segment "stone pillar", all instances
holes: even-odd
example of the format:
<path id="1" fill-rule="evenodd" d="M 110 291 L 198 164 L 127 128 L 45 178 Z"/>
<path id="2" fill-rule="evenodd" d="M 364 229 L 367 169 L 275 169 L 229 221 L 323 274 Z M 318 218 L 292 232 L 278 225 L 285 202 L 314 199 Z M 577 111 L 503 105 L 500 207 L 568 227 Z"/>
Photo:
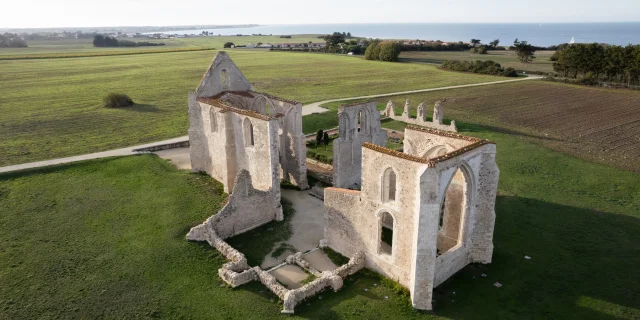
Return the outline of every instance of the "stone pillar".
<path id="1" fill-rule="evenodd" d="M 405 119 L 410 119 L 411 117 L 411 103 L 409 99 L 407 99 L 405 103 L 404 110 L 402 116 Z"/>
<path id="2" fill-rule="evenodd" d="M 477 182 L 477 191 L 475 204 L 472 208 L 475 212 L 472 213 L 475 218 L 473 229 L 471 236 L 471 261 L 478 262 L 486 264 L 491 262 L 493 250 L 493 235 L 496 215 L 495 212 L 495 203 L 497 192 L 499 174 L 499 170 L 495 161 L 495 154 L 496 150 L 495 145 L 486 145 L 482 157 L 482 163 L 476 176 Z"/>
<path id="3" fill-rule="evenodd" d="M 438 101 L 435 103 L 433 117 L 433 122 L 436 124 L 442 125 L 443 123 L 443 105 L 442 101 Z"/>
<path id="4" fill-rule="evenodd" d="M 394 102 L 390 100 L 387 104 L 385 109 L 384 114 L 387 118 L 388 117 L 392 118 L 396 116 L 395 109 L 396 107 Z"/>
<path id="5" fill-rule="evenodd" d="M 426 106 L 424 102 L 421 102 L 417 109 L 417 117 L 418 121 L 423 122 L 426 120 Z"/>
<path id="6" fill-rule="evenodd" d="M 432 297 L 434 285 L 436 261 L 436 248 L 437 242 L 439 213 L 440 209 L 438 193 L 440 186 L 440 180 L 439 175 L 434 168 L 427 168 L 420 178 L 419 211 L 414 213 L 414 231 L 413 238 L 415 251 L 413 251 L 410 286 L 411 300 L 414 308 L 424 310 L 432 310 Z"/>

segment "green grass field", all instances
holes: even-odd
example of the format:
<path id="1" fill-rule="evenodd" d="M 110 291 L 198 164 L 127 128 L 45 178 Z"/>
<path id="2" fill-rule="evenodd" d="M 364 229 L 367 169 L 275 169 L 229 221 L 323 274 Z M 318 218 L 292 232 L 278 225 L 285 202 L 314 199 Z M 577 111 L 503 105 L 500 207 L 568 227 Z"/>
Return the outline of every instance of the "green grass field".
<path id="1" fill-rule="evenodd" d="M 423 51 L 409 51 L 407 52 L 402 52 L 400 56 L 400 61 L 417 63 L 440 64 L 447 60 L 462 60 L 473 61 L 480 60 L 484 61 L 488 60 L 492 60 L 500 64 L 506 68 L 511 67 L 519 71 L 524 70 L 524 71 L 540 73 L 553 73 L 553 68 L 552 63 L 549 59 L 556 51 L 536 51 L 536 59 L 531 63 L 522 63 L 517 60 L 517 57 L 513 51 L 489 51 L 488 54 L 473 54 L 467 51 L 456 51 L 452 52 L 440 51 L 431 52 Z"/>
<path id="2" fill-rule="evenodd" d="M 214 56 L 215 51 L 204 51 L 84 58 L 0 61 L 0 144 L 4 150 L 0 154 L 0 166 L 95 152 L 187 135 L 188 124 L 186 99 L 188 92 L 195 89 Z M 335 55 L 234 50 L 229 53 L 257 90 L 307 103 L 334 98 L 492 81 L 503 78 L 447 72 L 428 65 L 375 62 L 353 57 Z M 126 93 L 138 104 L 132 108 L 120 110 L 106 109 L 101 106 L 102 99 L 108 92 Z"/>
<path id="3" fill-rule="evenodd" d="M 221 255 L 205 244 L 187 242 L 184 237 L 187 231 L 220 208 L 224 198 L 220 184 L 205 176 L 180 171 L 152 155 L 99 160 L 32 171 L 0 175 L 0 280 L 0 319 L 57 318 L 281 319 L 279 300 L 260 284 L 253 283 L 233 290 L 221 285 L 216 271 L 225 261 Z M 461 133 L 495 140 L 498 149 L 497 160 L 501 171 L 494 242 L 495 248 L 492 264 L 468 266 L 435 290 L 435 311 L 426 313 L 413 311 L 406 297 L 365 271 L 348 279 L 340 293 L 326 292 L 300 305 L 292 319 L 520 319 L 535 318 L 558 319 L 637 319 L 640 315 L 640 242 L 640 180 L 635 174 L 573 158 L 524 141 L 519 136 L 493 132 L 484 127 L 459 122 Z M 240 241 L 244 248 L 260 248 L 255 256 L 268 252 L 263 236 L 253 232 Z M 405 124 L 387 121 L 384 126 L 401 130 Z M 493 287 L 493 282 L 501 282 L 502 288 Z"/>
<path id="4" fill-rule="evenodd" d="M 165 43 L 165 46 L 159 47 L 131 47 L 99 48 L 93 47 L 92 39 L 76 39 L 42 40 L 28 41 L 28 48 L 0 48 L 0 56 L 5 55 L 22 55 L 37 54 L 60 53 L 94 52 L 109 51 L 136 51 L 163 48 L 169 49 L 180 48 L 213 48 L 222 49 L 225 42 L 232 42 L 237 45 L 245 45 L 258 42 L 275 44 L 284 43 L 294 43 L 323 42 L 325 40 L 317 38 L 320 35 L 293 35 L 291 39 L 285 39 L 278 36 L 222 36 L 208 37 L 186 38 L 160 39 L 134 38 L 119 38 L 131 41 L 145 41 L 159 43 Z"/>

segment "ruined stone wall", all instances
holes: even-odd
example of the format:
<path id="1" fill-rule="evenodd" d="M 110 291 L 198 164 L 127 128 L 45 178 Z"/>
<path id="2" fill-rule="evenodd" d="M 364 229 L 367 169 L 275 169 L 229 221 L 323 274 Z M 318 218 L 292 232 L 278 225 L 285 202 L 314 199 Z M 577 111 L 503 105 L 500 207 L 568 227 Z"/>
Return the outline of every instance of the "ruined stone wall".
<path id="1" fill-rule="evenodd" d="M 199 228 L 211 233 L 211 229 L 218 236 L 223 239 L 231 237 L 247 231 L 267 223 L 274 220 L 283 220 L 283 214 L 282 207 L 280 203 L 280 190 L 279 186 L 273 190 L 267 191 L 258 190 L 252 187 L 252 177 L 246 170 L 242 170 L 237 177 L 233 192 L 229 197 L 227 204 L 216 214 L 209 218 L 202 224 L 193 228 L 192 232 L 196 233 Z"/>
<path id="2" fill-rule="evenodd" d="M 409 288 L 412 253 L 414 248 L 413 233 L 415 209 L 419 191 L 419 173 L 427 168 L 425 163 L 418 163 L 391 155 L 363 148 L 362 165 L 362 174 L 363 180 L 361 193 L 341 189 L 331 188 L 325 189 L 325 236 L 328 247 L 349 257 L 360 249 L 366 251 L 366 266 L 396 281 Z M 388 212 L 393 218 L 393 245 L 391 256 L 380 251 L 382 212 Z M 388 169 L 393 170 L 397 179 L 395 200 L 385 202 L 383 195 L 383 174 Z"/>
<path id="3" fill-rule="evenodd" d="M 279 144 L 279 154 L 282 171 L 281 178 L 303 189 L 307 189 L 308 187 L 306 164 L 306 144 L 305 137 L 302 130 L 302 104 L 270 99 L 277 112 L 284 115 L 278 118 L 280 127 Z"/>
<path id="4" fill-rule="evenodd" d="M 365 255 L 363 251 L 357 251 L 350 259 L 348 263 L 333 271 L 326 271 L 321 273 L 311 272 L 319 278 L 297 289 L 291 290 L 285 293 L 282 313 L 292 314 L 296 305 L 309 298 L 314 296 L 330 287 L 336 292 L 343 287 L 343 279 L 353 274 L 362 269 L 365 265 Z M 301 252 L 291 257 L 291 260 L 310 272 L 307 262 L 300 258 Z"/>
<path id="5" fill-rule="evenodd" d="M 431 128 L 446 131 L 457 132 L 456 122 L 452 120 L 450 125 L 443 124 L 443 107 L 442 102 L 439 101 L 435 103 L 432 121 L 428 121 L 426 117 L 427 113 L 427 107 L 423 102 L 418 106 L 417 113 L 417 118 L 413 118 L 411 115 L 411 103 L 408 99 L 405 104 L 403 112 L 401 116 L 396 116 L 396 107 L 393 101 L 389 101 L 385 109 L 382 114 L 389 118 L 407 123 Z"/>
<path id="6" fill-rule="evenodd" d="M 224 91 L 252 91 L 253 87 L 250 82 L 246 79 L 242 73 L 225 51 L 219 51 L 204 75 L 199 86 L 196 91 L 197 98 L 211 97 L 215 96 Z"/>
<path id="7" fill-rule="evenodd" d="M 192 93 L 189 101 L 190 109 L 190 126 L 189 133 L 192 170 L 205 172 L 217 180 L 223 183 L 225 192 L 229 193 L 233 189 L 236 176 L 240 170 L 248 170 L 251 174 L 255 189 L 266 191 L 271 189 L 275 186 L 279 186 L 280 180 L 279 174 L 280 168 L 278 150 L 278 124 L 276 119 L 265 120 L 195 101 Z M 248 141 L 251 141 L 251 131 L 253 136 L 253 145 Z M 249 123 L 252 131 L 246 129 Z"/>
<path id="8" fill-rule="evenodd" d="M 362 153 L 362 192 L 333 188 L 325 189 L 325 239 L 328 246 L 342 254 L 349 255 L 358 250 L 365 250 L 367 267 L 399 282 L 410 289 L 412 302 L 414 308 L 430 310 L 433 288 L 471 262 L 490 262 L 493 247 L 492 242 L 493 224 L 495 220 L 494 206 L 497 189 L 498 170 L 495 164 L 495 145 L 478 139 L 450 134 L 408 129 L 404 136 L 410 141 L 415 141 L 408 151 L 420 156 L 431 144 L 448 143 L 455 149 L 443 156 L 426 159 L 370 145 L 364 147 Z M 381 212 L 388 212 L 393 218 L 393 242 L 391 256 L 380 251 Z M 439 230 L 440 213 L 447 189 L 452 202 L 444 210 L 462 214 L 446 218 L 449 224 Z M 441 256 L 437 256 L 439 237 L 442 242 L 445 235 L 450 241 Z M 394 191 L 387 182 L 387 177 L 397 178 Z M 393 197 L 388 196 L 389 192 L 395 192 Z"/>
<path id="9" fill-rule="evenodd" d="M 342 106 L 339 109 L 338 113 L 339 123 L 339 137 L 333 141 L 333 160 L 334 176 L 333 183 L 335 187 L 344 188 L 356 189 L 360 187 L 362 178 L 361 172 L 362 166 L 362 145 L 366 142 L 381 146 L 386 146 L 387 134 L 385 130 L 382 130 L 380 122 L 380 115 L 376 108 L 376 102 L 368 102 Z"/>
<path id="10" fill-rule="evenodd" d="M 432 158 L 447 153 L 471 144 L 476 140 L 463 139 L 455 137 L 459 135 L 446 136 L 430 133 L 427 131 L 417 130 L 413 130 L 409 126 L 405 131 L 403 145 L 403 152 L 414 156 Z"/>

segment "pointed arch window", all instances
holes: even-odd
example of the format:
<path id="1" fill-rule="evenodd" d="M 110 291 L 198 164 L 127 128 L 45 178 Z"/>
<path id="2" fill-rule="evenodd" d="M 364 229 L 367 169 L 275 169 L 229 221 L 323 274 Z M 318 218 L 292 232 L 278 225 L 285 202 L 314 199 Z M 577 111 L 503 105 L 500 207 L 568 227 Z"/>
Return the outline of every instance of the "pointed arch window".
<path id="1" fill-rule="evenodd" d="M 383 192 L 382 197 L 382 201 L 386 203 L 387 202 L 394 202 L 397 198 L 397 176 L 395 170 L 392 168 L 388 168 L 383 172 L 382 187 Z"/>
<path id="2" fill-rule="evenodd" d="M 385 211 L 379 215 L 379 254 L 393 255 L 393 246 L 394 230 L 395 222 L 393 217 L 390 213 Z"/>
<path id="3" fill-rule="evenodd" d="M 249 118 L 245 118 L 243 123 L 244 139 L 245 147 L 255 146 L 254 145 L 254 135 L 253 126 Z"/>

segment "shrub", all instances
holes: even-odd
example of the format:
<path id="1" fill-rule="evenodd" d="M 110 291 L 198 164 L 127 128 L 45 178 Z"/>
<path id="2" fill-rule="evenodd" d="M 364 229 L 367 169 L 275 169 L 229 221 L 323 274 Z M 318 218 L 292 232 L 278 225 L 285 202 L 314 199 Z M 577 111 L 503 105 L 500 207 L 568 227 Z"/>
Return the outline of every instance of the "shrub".
<path id="1" fill-rule="evenodd" d="M 378 41 L 373 41 L 367 48 L 365 51 L 365 59 L 368 60 L 378 60 L 379 49 L 376 53 L 376 51 L 377 47 L 379 43 Z"/>
<path id="2" fill-rule="evenodd" d="M 128 107 L 134 105 L 134 103 L 130 97 L 128 95 L 124 94 L 110 93 L 104 99 L 104 107 L 109 108 L 119 108 Z"/>
<path id="3" fill-rule="evenodd" d="M 390 41 L 386 41 L 379 44 L 379 48 L 378 60 L 385 61 L 393 62 L 397 61 L 401 51 L 400 45 L 398 43 Z"/>
<path id="4" fill-rule="evenodd" d="M 517 76 L 515 69 L 511 68 L 504 69 L 501 65 L 493 61 L 462 61 L 453 60 L 449 61 L 445 61 L 442 66 L 442 68 L 457 71 L 477 73 L 487 74 L 500 76 L 513 77 Z"/>
<path id="5" fill-rule="evenodd" d="M 230 42 L 226 42 L 223 46 L 225 48 L 232 48 L 230 47 L 235 46 L 234 43 Z"/>

